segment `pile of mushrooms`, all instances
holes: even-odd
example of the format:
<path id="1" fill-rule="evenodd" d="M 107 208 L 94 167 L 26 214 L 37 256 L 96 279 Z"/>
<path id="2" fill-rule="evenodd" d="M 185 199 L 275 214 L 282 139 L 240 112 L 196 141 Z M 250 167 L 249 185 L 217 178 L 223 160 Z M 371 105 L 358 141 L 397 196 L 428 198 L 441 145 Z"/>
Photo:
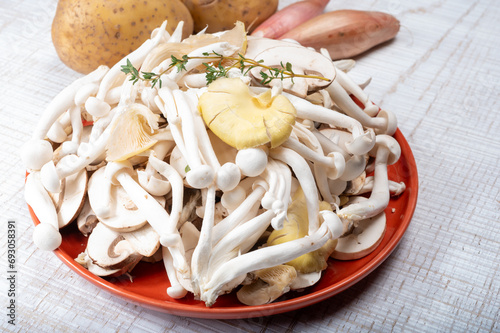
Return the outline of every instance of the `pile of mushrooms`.
<path id="1" fill-rule="evenodd" d="M 26 179 L 25 198 L 40 221 L 33 231 L 34 244 L 42 250 L 54 250 L 62 243 L 60 229 L 75 221 L 88 240 L 86 250 L 74 259 L 97 276 L 114 276 L 130 272 L 141 259 L 151 262 L 163 261 L 171 285 L 166 291 L 171 298 L 182 298 L 189 292 L 211 307 L 220 295 L 236 290 L 238 298 L 243 304 L 256 305 L 271 302 L 290 290 L 300 290 L 317 283 L 330 258 L 350 260 L 365 256 L 378 246 L 385 233 L 385 210 L 392 195 L 399 195 L 405 187 L 388 179 L 387 166 L 399 161 L 400 148 L 393 136 L 397 126 L 395 114 L 375 106 L 363 90 L 346 73 L 353 65 L 353 61 L 332 62 L 327 53 L 306 48 L 291 40 L 273 40 L 246 36 L 240 23 L 233 30 L 212 34 L 200 33 L 182 41 L 182 22 L 171 36 L 165 31 L 166 21 L 145 43 L 111 68 L 103 66 L 69 85 L 47 106 L 30 140 L 22 148 L 22 157 L 29 174 Z M 161 75 L 161 85 L 141 80 L 134 82 L 120 69 L 128 60 L 140 71 L 160 73 L 170 66 L 170 55 L 203 55 L 206 51 L 233 57 L 240 54 L 273 67 L 290 62 L 295 73 L 319 75 L 329 80 L 294 77 L 261 84 L 261 69 L 256 67 L 247 72 L 233 69 L 207 86 L 201 60 L 191 59 L 182 72 L 174 68 Z"/>

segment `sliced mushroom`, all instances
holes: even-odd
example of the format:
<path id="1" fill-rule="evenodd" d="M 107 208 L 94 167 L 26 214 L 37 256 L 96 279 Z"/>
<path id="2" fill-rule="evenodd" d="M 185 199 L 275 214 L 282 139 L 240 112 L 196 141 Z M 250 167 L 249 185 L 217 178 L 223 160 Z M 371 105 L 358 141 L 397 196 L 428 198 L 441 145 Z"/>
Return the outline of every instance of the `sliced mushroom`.
<path id="1" fill-rule="evenodd" d="M 237 292 L 237 297 L 239 301 L 246 305 L 261 305 L 271 303 L 279 297 L 290 290 L 290 285 L 298 275 L 294 267 L 287 265 L 280 265 L 255 271 L 254 274 L 256 278 L 251 284 L 245 285 Z"/>
<path id="2" fill-rule="evenodd" d="M 333 252 L 330 256 L 335 259 L 344 260 L 352 260 L 361 258 L 371 253 L 380 243 L 385 235 L 386 227 L 386 217 L 384 211 L 375 216 L 367 219 L 358 221 L 355 223 L 351 233 L 338 239 L 338 243 Z M 349 204 L 353 204 L 369 200 L 363 197 L 353 197 L 349 203 Z"/>
<path id="3" fill-rule="evenodd" d="M 88 183 L 88 193 L 90 204 L 96 215 L 100 221 L 113 230 L 120 232 L 137 230 L 146 224 L 147 220 L 130 198 L 122 186 L 109 184 L 110 180 L 106 179 L 105 174 L 105 168 L 103 167 L 94 172 Z M 107 205 L 109 215 L 105 216 L 99 214 L 101 205 Z M 154 197 L 163 207 L 166 202 L 164 197 Z M 105 202 L 107 197 L 109 197 L 109 201 Z"/>
<path id="4" fill-rule="evenodd" d="M 160 247 L 160 238 L 157 232 L 148 224 L 147 224 L 140 228 L 140 229 L 129 232 L 124 232 L 120 233 L 123 238 L 128 241 L 133 248 L 140 254 L 143 256 L 148 257 L 152 256 Z"/>
<path id="5" fill-rule="evenodd" d="M 87 187 L 87 182 L 88 178 L 86 169 L 82 169 L 77 173 L 69 176 L 62 180 L 61 192 L 57 193 L 49 193 L 54 203 L 57 212 L 59 228 L 65 227 L 77 217 L 81 210 L 84 204 Z"/>
<path id="6" fill-rule="evenodd" d="M 98 223 L 92 232 L 88 239 L 86 250 L 86 252 L 92 261 L 92 263 L 102 268 L 114 270 L 116 269 L 120 270 L 125 267 L 129 267 L 136 264 L 143 256 L 137 252 L 129 241 L 125 240 L 121 234 L 107 227 L 102 223 Z"/>

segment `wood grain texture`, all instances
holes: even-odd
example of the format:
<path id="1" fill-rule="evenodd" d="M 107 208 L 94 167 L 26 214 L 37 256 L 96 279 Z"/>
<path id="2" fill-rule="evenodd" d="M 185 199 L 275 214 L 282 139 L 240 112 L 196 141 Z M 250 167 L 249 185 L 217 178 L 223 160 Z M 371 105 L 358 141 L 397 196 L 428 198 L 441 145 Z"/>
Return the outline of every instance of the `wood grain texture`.
<path id="1" fill-rule="evenodd" d="M 33 228 L 23 197 L 24 174 L 17 150 L 30 136 L 43 109 L 62 88 L 79 76 L 60 63 L 51 42 L 50 26 L 57 1 L 26 0 L 14 2 L 0 1 L 0 62 L 2 66 L 0 116 L 0 161 L 3 171 L 0 175 L 0 211 L 4 228 L 8 219 L 16 220 L 18 237 L 17 326 L 7 325 L 3 312 L 0 330 L 10 332 L 330 332 L 390 331 L 421 332 L 499 332 L 500 324 L 500 179 L 500 64 L 498 58 L 500 50 L 500 2 L 492 0 L 461 1 L 441 0 L 426 0 L 415 2 L 389 0 L 331 1 L 326 10 L 347 8 L 390 12 L 400 20 L 402 28 L 396 39 L 357 58 L 357 64 L 352 74 L 355 78 L 372 76 L 372 82 L 367 89 L 373 101 L 397 114 L 400 128 L 412 147 L 419 171 L 420 189 L 418 205 L 412 222 L 400 244 L 388 259 L 368 277 L 349 289 L 323 302 L 304 309 L 274 316 L 239 320 L 209 320 L 184 318 L 152 311 L 119 299 L 85 281 L 60 262 L 53 254 L 37 250 L 30 240 Z M 0 293 L 1 307 L 6 306 L 6 228 L 0 229 Z M 294 1 L 281 1 L 280 8 Z"/>

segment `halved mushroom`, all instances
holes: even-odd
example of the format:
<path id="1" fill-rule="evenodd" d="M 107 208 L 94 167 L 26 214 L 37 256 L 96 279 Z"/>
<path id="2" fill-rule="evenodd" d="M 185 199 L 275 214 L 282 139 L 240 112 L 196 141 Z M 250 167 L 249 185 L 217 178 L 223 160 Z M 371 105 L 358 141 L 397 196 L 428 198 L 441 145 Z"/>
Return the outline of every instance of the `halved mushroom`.
<path id="1" fill-rule="evenodd" d="M 87 173 L 86 169 L 82 169 L 77 173 L 69 176 L 62 180 L 61 185 L 61 192 L 57 193 L 48 192 L 54 203 L 57 212 L 59 228 L 66 226 L 76 218 L 80 212 L 84 204 L 87 187 Z"/>
<path id="2" fill-rule="evenodd" d="M 271 142 L 272 147 L 278 146 L 287 139 L 292 130 L 296 115 L 295 108 L 286 97 L 280 95 L 272 96 L 271 90 L 267 90 L 261 94 L 255 95 L 250 92 L 249 87 L 238 78 L 221 78 L 210 84 L 207 91 L 200 96 L 198 107 L 205 122 L 212 132 L 229 145 L 238 149 L 251 148 Z"/>
<path id="3" fill-rule="evenodd" d="M 321 54 L 297 44 L 298 45 L 283 45 L 270 47 L 255 55 L 255 60 L 260 61 L 265 65 L 273 68 L 286 69 L 286 64 L 290 63 L 294 74 L 299 74 L 312 75 L 329 79 L 324 80 L 313 78 L 305 78 L 297 77 L 280 80 L 273 80 L 268 84 L 271 86 L 282 85 L 284 90 L 304 99 L 309 94 L 329 86 L 336 77 L 336 70 L 334 65 L 328 58 Z M 263 81 L 262 73 L 268 71 L 256 66 L 249 73 L 258 81 Z M 285 68 L 282 67 L 285 63 Z"/>
<path id="4" fill-rule="evenodd" d="M 87 243 L 86 252 L 92 261 L 92 263 L 104 269 L 119 270 L 133 266 L 142 258 L 142 255 L 137 252 L 130 242 L 126 240 L 120 233 L 108 228 L 102 223 L 98 223 L 90 235 Z"/>
<path id="5" fill-rule="evenodd" d="M 106 178 L 104 166 L 93 173 L 88 182 L 88 193 L 90 204 L 96 215 L 101 222 L 110 228 L 116 231 L 132 231 L 140 228 L 146 224 L 147 220 L 130 198 L 122 186 L 110 184 L 110 180 Z M 165 197 L 154 197 L 163 207 L 166 202 Z M 108 214 L 99 214 L 104 204 Z"/>
<path id="6" fill-rule="evenodd" d="M 297 273 L 294 267 L 287 265 L 280 265 L 255 271 L 253 274 L 256 279 L 251 283 L 243 286 L 236 294 L 239 301 L 246 305 L 261 305 L 271 303 L 279 297 L 290 290 L 290 285 L 297 276 Z"/>
<path id="7" fill-rule="evenodd" d="M 375 216 L 367 219 L 356 221 L 351 233 L 338 239 L 338 243 L 330 257 L 341 260 L 352 260 L 361 258 L 372 252 L 380 243 L 385 235 L 386 227 L 386 217 L 384 211 Z M 363 197 L 353 197 L 349 203 L 350 204 L 354 204 L 369 200 Z"/>

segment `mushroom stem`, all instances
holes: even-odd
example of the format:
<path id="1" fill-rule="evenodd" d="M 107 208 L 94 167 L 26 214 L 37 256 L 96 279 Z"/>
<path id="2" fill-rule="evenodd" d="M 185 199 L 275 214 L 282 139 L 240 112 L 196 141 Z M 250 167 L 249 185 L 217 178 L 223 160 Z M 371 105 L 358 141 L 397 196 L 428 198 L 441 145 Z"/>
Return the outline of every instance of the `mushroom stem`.
<path id="1" fill-rule="evenodd" d="M 185 176 L 188 184 L 196 188 L 202 188 L 206 187 L 213 182 L 215 175 L 214 170 L 208 165 L 203 165 L 200 155 L 200 151 L 193 113 L 187 99 L 182 91 L 177 89 L 172 92 L 172 93 L 181 122 L 183 141 L 185 145 L 186 153 L 184 157 L 187 161 L 190 169 Z"/>
<path id="2" fill-rule="evenodd" d="M 183 21 L 180 21 L 177 25 L 174 31 L 170 36 L 167 41 L 167 43 L 180 43 L 182 40 L 182 38 L 184 23 Z"/>
<path id="3" fill-rule="evenodd" d="M 290 166 L 295 174 L 305 194 L 308 213 L 309 227 L 309 235 L 315 232 L 319 227 L 319 202 L 318 193 L 314 177 L 308 164 L 300 154 L 288 148 L 279 147 L 270 150 L 270 155 L 271 157 L 282 161 Z"/>
<path id="4" fill-rule="evenodd" d="M 160 241 L 163 246 L 169 246 L 175 244 L 172 238 L 174 235 L 167 232 L 166 227 L 170 219 L 169 215 L 162 206 L 158 203 L 156 199 L 144 190 L 132 177 L 126 170 L 121 170 L 115 173 L 116 179 L 124 189 L 132 201 L 144 215 L 149 224 L 151 225 L 160 236 Z M 111 162 L 105 167 L 107 168 L 118 162 Z"/>
<path id="5" fill-rule="evenodd" d="M 268 210 L 233 229 L 224 236 L 213 248 L 210 255 L 209 266 L 209 276 L 223 263 L 235 257 L 240 253 L 247 253 L 242 251 L 242 247 L 251 237 L 255 242 L 266 229 L 267 229 L 271 222 L 271 220 L 275 215 L 274 211 Z"/>
<path id="6" fill-rule="evenodd" d="M 155 157 L 153 153 L 149 157 L 149 164 L 170 182 L 172 189 L 172 206 L 170 214 L 170 219 L 168 220 L 167 231 L 169 233 L 176 233 L 178 223 L 182 212 L 183 204 L 183 197 L 184 189 L 182 177 L 179 174 L 174 168 L 167 163 Z"/>
<path id="7" fill-rule="evenodd" d="M 356 97 L 364 106 L 364 112 L 371 117 L 374 117 L 379 112 L 379 108 L 375 104 L 371 102 L 368 95 L 364 92 L 362 88 L 353 81 L 347 74 L 338 69 L 336 79 L 341 86 L 350 94 Z"/>
<path id="8" fill-rule="evenodd" d="M 212 242 L 213 245 L 217 244 L 227 233 L 245 221 L 255 216 L 257 209 L 255 209 L 256 203 L 257 205 L 266 191 L 266 189 L 262 186 L 256 186 L 255 188 L 236 209 L 232 212 L 225 218 L 216 225 L 214 226 Z"/>
<path id="9" fill-rule="evenodd" d="M 276 215 L 272 220 L 272 225 L 274 229 L 281 229 L 283 226 L 283 222 L 286 217 L 286 212 L 289 202 L 291 187 L 291 171 L 285 164 L 280 161 L 277 161 L 271 158 L 268 163 L 265 172 L 263 176 L 268 184 L 269 188 L 262 200 L 262 204 L 263 208 L 273 211 Z"/>
<path id="10" fill-rule="evenodd" d="M 179 299 L 185 296 L 188 292 L 181 284 L 178 279 L 176 270 L 173 263 L 173 259 L 167 247 L 162 247 L 162 253 L 163 261 L 168 278 L 171 286 L 167 288 L 167 294 L 171 297 L 175 299 Z"/>
<path id="11" fill-rule="evenodd" d="M 406 186 L 404 182 L 398 182 L 400 183 L 390 180 L 389 179 L 388 185 L 390 194 L 394 196 L 397 196 L 404 192 L 406 188 Z M 373 191 L 374 183 L 374 177 L 372 176 L 367 176 L 363 185 L 363 186 L 357 194 L 358 195 L 371 192 Z"/>
<path id="12" fill-rule="evenodd" d="M 192 280 L 194 295 L 200 295 L 200 286 L 204 283 L 204 279 L 208 270 L 208 265 L 212 248 L 214 223 L 215 205 L 215 186 L 213 185 L 205 189 L 202 190 L 206 192 L 206 197 L 205 210 L 198 243 L 193 253 L 191 261 Z"/>
<path id="13" fill-rule="evenodd" d="M 315 164 L 321 165 L 322 167 L 326 168 L 326 172 L 329 178 L 334 179 L 338 178 L 344 172 L 345 166 L 345 161 L 343 155 L 339 153 L 333 152 L 329 153 L 325 156 L 322 151 L 315 151 L 309 148 L 295 139 L 289 138 L 283 145 L 283 147 L 289 148 Z M 321 149 L 321 145 L 317 148 Z"/>
<path id="14" fill-rule="evenodd" d="M 158 96 L 155 97 L 155 102 L 168 122 L 171 133 L 174 140 L 178 148 L 183 156 L 187 156 L 187 151 L 184 142 L 180 124 L 181 120 L 178 114 L 174 98 L 171 90 L 166 87 L 162 87 L 158 92 Z"/>
<path id="15" fill-rule="evenodd" d="M 64 142 L 67 138 L 68 136 L 68 132 L 67 134 L 66 129 L 70 124 L 70 119 L 69 112 L 64 112 L 59 118 L 59 119 L 54 122 L 47 133 L 47 138 L 51 141 L 56 143 L 60 143 Z"/>

